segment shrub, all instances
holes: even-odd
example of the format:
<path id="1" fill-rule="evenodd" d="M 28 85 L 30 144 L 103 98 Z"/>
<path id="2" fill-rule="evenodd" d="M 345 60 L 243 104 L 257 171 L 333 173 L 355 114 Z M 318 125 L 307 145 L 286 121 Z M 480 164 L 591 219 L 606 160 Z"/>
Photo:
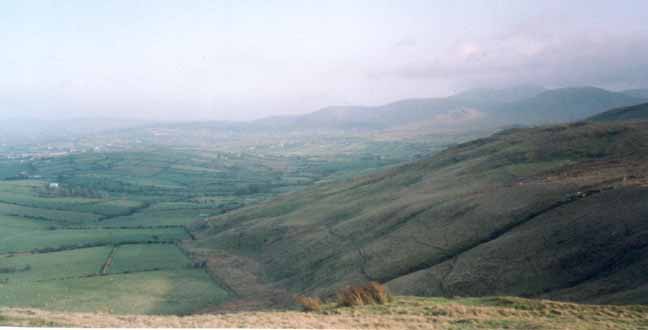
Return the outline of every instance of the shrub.
<path id="1" fill-rule="evenodd" d="M 391 302 L 392 298 L 387 288 L 383 285 L 377 282 L 370 282 L 365 288 L 377 304 L 385 304 Z"/>
<path id="2" fill-rule="evenodd" d="M 304 311 L 306 312 L 310 312 L 319 311 L 321 308 L 321 301 L 319 298 L 315 297 L 308 297 L 303 295 L 299 295 L 295 297 L 295 301 L 300 305 L 301 305 Z"/>
<path id="3" fill-rule="evenodd" d="M 364 286 L 349 287 L 338 290 L 337 295 L 337 303 L 341 306 L 356 306 L 376 304 L 385 304 L 391 301 L 391 296 L 386 287 L 379 283 L 375 282 L 371 282 Z"/>

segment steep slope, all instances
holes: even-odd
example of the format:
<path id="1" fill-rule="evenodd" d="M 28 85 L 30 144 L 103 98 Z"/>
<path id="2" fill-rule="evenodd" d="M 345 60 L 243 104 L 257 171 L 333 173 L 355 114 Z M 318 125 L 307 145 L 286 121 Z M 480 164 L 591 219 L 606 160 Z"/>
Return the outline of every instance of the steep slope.
<path id="1" fill-rule="evenodd" d="M 643 103 L 637 105 L 609 110 L 598 115 L 592 117 L 587 120 L 597 122 L 628 121 L 641 120 L 648 120 L 648 103 Z"/>
<path id="2" fill-rule="evenodd" d="M 645 100 L 641 98 L 593 87 L 572 87 L 551 90 L 541 93 L 534 97 L 503 105 L 490 108 L 492 114 L 501 122 L 509 124 L 542 124 L 572 122 L 585 119 L 591 116 L 612 108 L 627 106 L 638 104 Z"/>
<path id="3" fill-rule="evenodd" d="M 544 296 L 560 299 L 600 302 L 647 302 L 648 277 L 638 275 L 648 270 L 648 215 L 648 160 L 648 123 L 616 124 L 578 123 L 570 125 L 511 130 L 451 148 L 431 158 L 344 182 L 319 185 L 302 192 L 285 195 L 272 201 L 211 219 L 200 235 L 196 247 L 209 253 L 231 253 L 256 260 L 262 266 L 267 282 L 297 292 L 326 295 L 342 285 L 370 280 L 385 282 L 397 293 L 436 296 L 509 295 Z"/>

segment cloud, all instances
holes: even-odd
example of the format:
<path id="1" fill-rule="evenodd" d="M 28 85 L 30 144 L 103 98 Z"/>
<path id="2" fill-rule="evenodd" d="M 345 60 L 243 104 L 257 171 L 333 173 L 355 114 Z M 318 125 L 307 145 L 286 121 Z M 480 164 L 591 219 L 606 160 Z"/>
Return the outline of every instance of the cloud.
<path id="1" fill-rule="evenodd" d="M 392 46 L 395 48 L 405 48 L 414 47 L 418 44 L 417 43 L 416 39 L 412 38 L 404 38 L 399 40 Z"/>
<path id="2" fill-rule="evenodd" d="M 403 65 L 383 74 L 394 75 L 407 79 L 447 80 L 452 86 L 471 87 L 483 85 L 503 85 L 521 83 L 532 83 L 550 86 L 579 85 L 594 85 L 613 88 L 648 86 L 648 34 L 640 34 L 620 36 L 607 35 L 593 36 L 573 36 L 566 38 L 543 38 L 513 34 L 506 38 L 499 37 L 485 40 L 460 43 L 448 50 L 440 56 Z"/>
<path id="3" fill-rule="evenodd" d="M 460 57 L 466 60 L 478 60 L 488 55 L 479 45 L 472 43 L 464 43 L 459 47 L 458 54 Z"/>

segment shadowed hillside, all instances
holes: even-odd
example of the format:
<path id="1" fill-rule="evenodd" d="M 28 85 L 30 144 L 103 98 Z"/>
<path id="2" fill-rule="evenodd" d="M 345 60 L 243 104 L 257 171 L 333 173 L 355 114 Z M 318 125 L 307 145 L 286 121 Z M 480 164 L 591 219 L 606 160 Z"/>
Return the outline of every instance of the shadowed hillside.
<path id="1" fill-rule="evenodd" d="M 619 124 L 577 123 L 569 125 L 509 130 L 451 148 L 431 158 L 340 183 L 318 185 L 302 192 L 283 195 L 275 200 L 210 219 L 195 247 L 211 253 L 229 253 L 256 260 L 262 267 L 265 280 L 277 287 L 313 294 L 327 294 L 341 286 L 373 280 L 387 283 L 398 294 L 441 296 L 522 295 L 591 302 L 647 303 L 648 280 L 644 275 L 648 268 L 648 224 L 644 220 L 648 215 L 648 161 L 648 123 Z"/>

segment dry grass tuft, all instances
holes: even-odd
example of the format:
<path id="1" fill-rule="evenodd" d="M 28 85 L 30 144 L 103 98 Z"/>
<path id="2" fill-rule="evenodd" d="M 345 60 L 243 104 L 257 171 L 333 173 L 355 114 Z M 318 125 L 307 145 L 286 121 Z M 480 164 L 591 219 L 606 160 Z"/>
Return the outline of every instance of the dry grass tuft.
<path id="1" fill-rule="evenodd" d="M 349 287 L 338 290 L 337 295 L 337 303 L 341 306 L 357 306 L 379 304 L 385 304 L 392 301 L 391 295 L 384 285 L 376 282 L 371 282 L 365 286 Z"/>
<path id="2" fill-rule="evenodd" d="M 316 312 L 321 310 L 321 301 L 319 298 L 315 297 L 309 297 L 302 295 L 297 295 L 295 298 L 296 303 L 302 306 L 304 312 Z"/>

